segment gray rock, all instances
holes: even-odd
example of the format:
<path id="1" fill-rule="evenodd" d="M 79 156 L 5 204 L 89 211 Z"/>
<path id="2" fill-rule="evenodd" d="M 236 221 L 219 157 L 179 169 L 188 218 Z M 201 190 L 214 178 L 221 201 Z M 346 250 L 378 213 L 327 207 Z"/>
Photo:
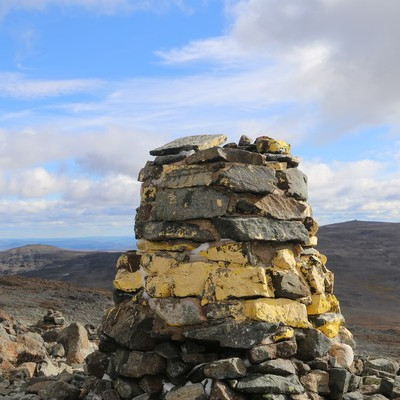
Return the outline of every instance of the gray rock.
<path id="1" fill-rule="evenodd" d="M 309 296 L 311 294 L 308 286 L 304 282 L 300 276 L 293 272 L 289 271 L 287 272 L 273 272 L 271 275 L 272 282 L 275 290 L 275 297 L 281 298 L 279 297 L 288 298 L 294 300 L 305 297 Z"/>
<path id="2" fill-rule="evenodd" d="M 329 380 L 330 398 L 333 400 L 341 400 L 348 389 L 349 384 L 351 375 L 346 369 L 342 368 L 332 368 L 329 372 Z"/>
<path id="3" fill-rule="evenodd" d="M 162 376 L 158 375 L 146 375 L 139 381 L 139 385 L 142 390 L 146 393 L 153 394 L 159 393 L 162 391 L 163 385 L 163 380 Z"/>
<path id="4" fill-rule="evenodd" d="M 286 170 L 278 172 L 277 175 L 279 182 L 278 186 L 286 191 L 287 194 L 299 200 L 307 200 L 308 196 L 307 183 L 307 176 L 302 172 L 296 168 L 291 168 Z"/>
<path id="5" fill-rule="evenodd" d="M 171 381 L 173 383 L 178 382 L 175 384 L 177 384 L 181 381 L 176 381 L 176 378 L 178 378 L 186 374 L 192 369 L 191 364 L 187 363 L 184 362 L 178 359 L 168 359 L 167 362 L 166 373 L 168 377 Z"/>
<path id="6" fill-rule="evenodd" d="M 65 349 L 67 358 L 66 362 L 70 365 L 74 363 L 83 363 L 84 359 L 90 353 L 89 346 L 89 341 L 87 331 L 83 325 L 77 322 L 73 322 L 67 327 L 61 331 L 58 337 L 57 341 L 63 345 Z"/>
<path id="7" fill-rule="evenodd" d="M 142 394 L 133 398 L 132 400 L 151 400 L 151 395 L 146 393 L 145 393 L 143 394 Z"/>
<path id="8" fill-rule="evenodd" d="M 182 360 L 185 362 L 193 364 L 200 364 L 213 362 L 218 360 L 219 356 L 215 353 L 182 353 L 181 356 Z"/>
<path id="9" fill-rule="evenodd" d="M 331 347 L 331 343 L 329 339 L 321 332 L 315 329 L 306 329 L 303 336 L 298 337 L 297 342 L 298 348 L 297 357 L 301 360 L 307 361 L 318 357 L 322 357 L 327 354 Z"/>
<path id="10" fill-rule="evenodd" d="M 181 221 L 193 219 L 208 219 L 225 215 L 229 204 L 229 196 L 224 193 L 211 188 L 203 187 L 198 188 L 166 189 L 162 191 L 158 191 L 156 197 L 152 212 L 152 219 L 163 221 Z"/>
<path id="11" fill-rule="evenodd" d="M 157 156 L 153 161 L 154 165 L 163 165 L 170 164 L 181 161 L 182 160 L 186 158 L 186 154 L 182 153 L 180 154 L 174 154 L 161 156 Z"/>
<path id="12" fill-rule="evenodd" d="M 163 357 L 163 358 L 170 359 L 178 358 L 179 356 L 179 350 L 176 345 L 170 342 L 165 342 L 159 344 L 154 347 L 153 351 Z"/>
<path id="13" fill-rule="evenodd" d="M 219 171 L 215 184 L 231 190 L 235 192 L 240 192 L 262 194 L 267 194 L 272 193 L 276 188 L 277 180 L 275 176 L 275 170 L 264 166 L 248 165 L 238 165 L 236 164 Z"/>
<path id="14" fill-rule="evenodd" d="M 189 239 L 198 242 L 206 242 L 213 241 L 217 239 L 211 232 L 201 228 L 197 225 L 192 223 L 178 222 L 170 222 L 150 221 L 142 224 L 136 224 L 135 227 L 136 239 L 143 238 L 148 240 L 159 241 L 175 239 Z"/>
<path id="15" fill-rule="evenodd" d="M 189 136 L 177 139 L 170 142 L 158 148 L 151 150 L 149 154 L 156 156 L 162 155 L 177 154 L 181 152 L 195 150 L 193 151 L 203 150 L 215 146 L 217 146 L 225 142 L 227 138 L 225 135 L 197 135 L 195 136 Z"/>
<path id="16" fill-rule="evenodd" d="M 380 394 L 375 394 L 366 398 L 368 400 L 388 400 L 388 398 Z"/>
<path id="17" fill-rule="evenodd" d="M 85 360 L 86 362 L 87 373 L 90 375 L 95 376 L 100 379 L 102 378 L 107 368 L 109 360 L 109 356 L 106 354 L 99 351 L 95 351 L 87 356 Z"/>
<path id="18" fill-rule="evenodd" d="M 135 382 L 131 380 L 125 379 L 124 379 L 120 377 L 113 381 L 113 385 L 119 396 L 124 399 L 131 399 L 136 396 L 143 394 L 144 391 L 139 387 L 138 383 Z"/>
<path id="19" fill-rule="evenodd" d="M 198 384 L 188 385 L 183 387 L 175 388 L 165 395 L 165 400 L 206 400 L 207 398 L 203 387 L 200 383 L 196 383 Z"/>
<path id="20" fill-rule="evenodd" d="M 199 340 L 209 342 L 218 342 L 220 346 L 225 347 L 249 349 L 259 343 L 276 330 L 277 325 L 262 322 L 238 323 L 226 320 L 218 324 L 185 329 L 184 336 L 191 339 Z"/>
<path id="21" fill-rule="evenodd" d="M 213 222 L 220 234 L 222 238 L 229 238 L 238 241 L 249 241 L 256 240 L 280 242 L 285 242 L 289 241 L 304 244 L 308 242 L 308 233 L 303 224 L 297 221 L 279 221 L 267 218 L 247 217 L 222 217 L 213 220 Z"/>
<path id="22" fill-rule="evenodd" d="M 146 353 L 134 351 L 128 352 L 128 356 L 126 359 L 124 356 L 116 366 L 118 373 L 122 376 L 130 378 L 139 378 L 145 375 L 153 375 L 164 372 L 166 366 L 166 362 L 164 358 L 155 353 L 148 352 Z"/>
<path id="23" fill-rule="evenodd" d="M 138 177 L 138 181 L 143 182 L 151 180 L 158 180 L 161 176 L 162 171 L 163 169 L 161 165 L 153 165 L 153 163 L 149 162 L 148 162 L 145 167 L 140 170 L 139 173 Z"/>
<path id="24" fill-rule="evenodd" d="M 244 379 L 240 379 L 236 387 L 237 390 L 247 393 L 264 393 L 291 394 L 299 394 L 304 392 L 304 389 L 297 377 L 298 376 L 293 375 L 286 377 L 268 374 L 249 374 Z"/>
<path id="25" fill-rule="evenodd" d="M 387 372 L 396 375 L 399 370 L 399 364 L 394 360 L 383 358 L 377 358 L 379 359 L 374 359 L 365 361 L 364 366 L 365 369 L 370 368 L 375 370 Z"/>
<path id="26" fill-rule="evenodd" d="M 259 154 L 247 151 L 242 149 L 228 148 L 223 149 L 218 147 L 214 147 L 209 149 L 198 152 L 186 158 L 185 163 L 191 165 L 204 163 L 221 162 L 227 162 L 247 164 L 256 165 L 263 165 L 264 161 L 264 157 Z"/>
<path id="27" fill-rule="evenodd" d="M 255 364 L 274 359 L 281 358 L 289 358 L 295 355 L 297 351 L 297 345 L 295 340 L 289 340 L 276 343 L 266 344 L 257 345 L 250 349 L 249 354 L 249 359 L 251 363 Z"/>
<path id="28" fill-rule="evenodd" d="M 395 399 L 399 397 L 400 397 L 400 376 L 396 376 L 396 377 L 392 379 L 388 378 L 382 378 L 380 385 L 380 392 L 384 395 L 391 399 Z"/>
<path id="29" fill-rule="evenodd" d="M 275 162 L 287 162 L 289 167 L 293 168 L 298 166 L 300 162 L 299 158 L 293 156 L 289 154 L 279 154 L 265 153 L 264 156 L 266 160 L 266 161 Z"/>
<path id="30" fill-rule="evenodd" d="M 235 392 L 225 384 L 223 382 L 219 381 L 214 381 L 210 395 L 209 400 L 245 400 L 245 398 L 241 395 Z"/>
<path id="31" fill-rule="evenodd" d="M 297 200 L 291 197 L 287 197 L 273 193 L 262 197 L 248 195 L 239 198 L 236 204 L 236 209 L 241 212 L 255 214 L 280 220 L 304 220 L 307 216 L 309 212 L 309 209 L 306 203 L 297 201 Z"/>
<path id="32" fill-rule="evenodd" d="M 50 382 L 47 386 L 38 392 L 39 396 L 44 400 L 51 400 L 55 399 L 60 400 L 75 400 L 79 397 L 80 391 L 78 388 L 70 384 L 66 383 L 62 381 L 57 381 L 53 382 Z"/>
<path id="33" fill-rule="evenodd" d="M 253 143 L 253 141 L 250 137 L 246 135 L 242 135 L 239 140 L 238 145 L 240 146 L 244 146 L 249 145 Z"/>
<path id="34" fill-rule="evenodd" d="M 239 358 L 235 357 L 234 358 L 224 359 L 209 363 L 204 366 L 204 372 L 205 376 L 210 378 L 217 379 L 230 379 L 242 377 L 246 375 L 246 368 L 243 361 Z"/>
<path id="35" fill-rule="evenodd" d="M 108 337 L 114 339 L 118 344 L 132 350 L 148 351 L 152 349 L 157 342 L 149 336 L 153 326 L 153 313 L 149 308 L 133 302 L 124 302 L 112 309 L 104 317 L 101 330 Z"/>
<path id="36" fill-rule="evenodd" d="M 204 165 L 181 166 L 183 168 L 174 169 L 167 173 L 164 173 L 162 181 L 159 187 L 175 189 L 182 188 L 200 186 L 210 186 L 213 182 L 213 176 L 215 171 L 212 169 L 218 170 L 221 165 L 217 165 L 213 164 L 211 166 L 208 164 Z"/>
<path id="37" fill-rule="evenodd" d="M 285 359 L 280 358 L 278 359 L 268 360 L 252 366 L 252 371 L 261 373 L 278 375 L 285 376 L 292 375 L 296 374 L 296 369 L 292 361 Z"/>
<path id="38" fill-rule="evenodd" d="M 364 399 L 363 395 L 359 392 L 355 392 L 350 392 L 346 394 L 343 396 L 343 400 L 362 400 Z"/>
<path id="39" fill-rule="evenodd" d="M 308 392 L 316 393 L 324 395 L 328 394 L 330 390 L 329 387 L 329 374 L 325 371 L 314 370 L 302 376 L 301 376 L 300 380 L 303 385 Z"/>
<path id="40" fill-rule="evenodd" d="M 360 376 L 352 374 L 350 378 L 348 390 L 349 392 L 353 392 L 360 388 L 363 383 L 363 378 Z"/>
<path id="41" fill-rule="evenodd" d="M 172 326 L 183 326 L 200 324 L 206 322 L 207 319 L 200 304 L 200 300 L 193 298 L 153 298 L 149 299 L 149 307 L 162 319 L 168 324 Z"/>

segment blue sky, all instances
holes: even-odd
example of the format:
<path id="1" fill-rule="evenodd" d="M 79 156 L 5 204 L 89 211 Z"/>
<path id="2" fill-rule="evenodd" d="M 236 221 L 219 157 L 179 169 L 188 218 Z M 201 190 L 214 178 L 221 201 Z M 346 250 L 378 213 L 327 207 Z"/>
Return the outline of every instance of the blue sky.
<path id="1" fill-rule="evenodd" d="M 317 220 L 323 224 L 354 219 L 400 222 L 400 76 L 400 51 L 395 40 L 400 30 L 397 20 L 400 4 L 387 0 L 186 0 L 3 0 L 0 4 L 0 212 L 2 237 L 49 237 L 133 234 L 133 220 L 139 197 L 138 171 L 148 158 L 148 150 L 180 136 L 203 133 L 225 133 L 234 142 L 244 133 L 254 138 L 263 134 L 290 141 L 294 154 L 302 158 L 301 168 L 309 175 L 310 202 Z"/>

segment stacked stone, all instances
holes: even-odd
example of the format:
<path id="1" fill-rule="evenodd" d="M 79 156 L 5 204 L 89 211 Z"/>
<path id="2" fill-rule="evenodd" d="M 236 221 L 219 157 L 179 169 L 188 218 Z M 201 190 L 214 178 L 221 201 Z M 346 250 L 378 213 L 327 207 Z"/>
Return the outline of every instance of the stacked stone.
<path id="1" fill-rule="evenodd" d="M 307 202 L 307 178 L 297 167 L 300 161 L 289 153 L 290 147 L 287 143 L 267 137 L 260 137 L 253 141 L 243 135 L 238 144 L 230 143 L 221 148 L 227 137 L 221 135 L 202 135 L 179 139 L 149 152 L 156 157 L 140 171 L 141 203 L 137 211 L 135 228 L 138 252 L 128 252 L 119 259 L 114 283 L 116 307 L 109 311 L 103 322 L 100 349 L 111 357 L 106 371 L 121 399 L 231 399 L 341 399 L 349 391 L 354 391 L 360 383 L 348 370 L 352 362 L 351 334 L 343 325 L 344 320 L 333 292 L 333 273 L 326 268 L 326 257 L 315 250 L 317 226 Z"/>

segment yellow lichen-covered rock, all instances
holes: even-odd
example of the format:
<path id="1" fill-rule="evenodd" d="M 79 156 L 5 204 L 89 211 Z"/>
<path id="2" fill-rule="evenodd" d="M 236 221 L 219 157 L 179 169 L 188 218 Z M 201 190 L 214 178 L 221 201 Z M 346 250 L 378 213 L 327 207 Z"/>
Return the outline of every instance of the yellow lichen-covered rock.
<path id="1" fill-rule="evenodd" d="M 249 262 L 248 257 L 246 253 L 245 247 L 243 243 L 221 243 L 210 247 L 206 250 L 200 251 L 199 255 L 208 259 L 212 261 L 221 261 L 228 262 L 236 264 L 244 265 Z"/>
<path id="2" fill-rule="evenodd" d="M 307 313 L 310 315 L 317 315 L 326 313 L 331 312 L 335 312 L 339 307 L 339 303 L 336 297 L 332 294 L 313 294 L 312 297 L 312 303 L 307 306 Z"/>
<path id="3" fill-rule="evenodd" d="M 295 269 L 296 265 L 296 259 L 295 259 L 293 251 L 289 249 L 281 249 L 277 251 L 275 256 L 272 260 L 272 265 L 280 269 L 286 270 Z"/>
<path id="4" fill-rule="evenodd" d="M 337 318 L 339 319 L 332 320 L 321 326 L 317 327 L 317 329 L 324 333 L 327 337 L 331 338 L 335 338 L 338 334 L 341 326 L 343 323 L 343 319 Z"/>
<path id="5" fill-rule="evenodd" d="M 272 284 L 269 277 L 265 274 L 265 269 L 261 267 L 247 267 L 245 268 L 230 268 L 218 269 L 212 273 L 211 278 L 212 283 L 215 289 L 215 296 L 216 300 L 223 300 L 231 298 L 243 298 L 256 296 L 267 297 L 273 297 L 274 295 Z"/>
<path id="6" fill-rule="evenodd" d="M 279 162 L 269 161 L 271 162 L 266 162 L 265 165 L 275 170 L 283 170 L 287 169 L 287 162 Z"/>
<path id="7" fill-rule="evenodd" d="M 213 302 L 209 303 L 204 307 L 206 311 L 206 316 L 210 319 L 219 320 L 227 318 L 233 318 L 238 321 L 244 320 L 245 319 L 243 311 L 244 305 L 244 300 L 229 300 L 227 301 Z"/>
<path id="8" fill-rule="evenodd" d="M 145 283 L 145 289 L 148 294 L 152 297 L 160 298 L 169 297 L 173 294 L 171 290 L 172 286 L 172 279 L 168 276 L 147 276 Z"/>
<path id="9" fill-rule="evenodd" d="M 307 246 L 314 247 L 318 245 L 318 240 L 317 236 L 310 236 L 308 241 Z"/>
<path id="10" fill-rule="evenodd" d="M 316 265 L 304 265 L 304 264 L 300 266 L 300 270 L 311 290 L 315 294 L 321 294 L 325 292 L 325 275 L 320 266 Z"/>
<path id="11" fill-rule="evenodd" d="M 334 282 L 334 276 L 333 272 L 325 268 L 325 289 L 327 293 L 331 293 L 333 292 Z"/>
<path id="12" fill-rule="evenodd" d="M 256 139 L 256 146 L 257 152 L 262 153 L 269 153 L 288 154 L 290 151 L 290 145 L 287 143 L 281 140 L 276 140 L 269 137 L 264 136 Z"/>
<path id="13" fill-rule="evenodd" d="M 294 334 L 294 332 L 293 328 L 286 326 L 278 330 L 278 332 L 272 336 L 272 339 L 274 343 L 293 338 Z"/>
<path id="14" fill-rule="evenodd" d="M 180 297 L 195 296 L 202 296 L 204 289 L 205 283 L 213 266 L 214 265 L 202 262 L 195 262 L 191 263 L 183 263 L 177 268 L 172 271 L 171 275 L 173 282 L 172 292 L 174 296 Z"/>
<path id="15" fill-rule="evenodd" d="M 142 185 L 141 188 L 141 198 L 142 202 L 146 203 L 154 201 L 156 197 L 157 188 L 153 185 Z"/>
<path id="16" fill-rule="evenodd" d="M 127 251 L 120 256 L 117 261 L 116 268 L 119 269 L 123 269 L 132 272 L 134 272 L 138 270 L 140 266 L 141 255 L 139 254 L 135 251 Z"/>
<path id="17" fill-rule="evenodd" d="M 148 269 L 149 275 L 146 280 L 146 291 L 153 297 L 165 297 L 174 296 L 179 297 L 198 296 L 202 296 L 204 291 L 205 283 L 211 271 L 215 266 L 214 264 L 199 262 L 194 262 L 192 263 L 178 263 L 168 267 L 168 265 L 163 265 L 161 269 L 159 264 L 155 264 L 154 268 Z"/>
<path id="18" fill-rule="evenodd" d="M 163 256 L 155 254 L 151 255 L 143 255 L 142 260 L 142 265 L 146 270 L 147 274 L 152 275 L 159 275 L 166 274 L 170 273 L 171 269 L 178 267 L 178 261 L 170 256 Z"/>
<path id="19" fill-rule="evenodd" d="M 143 280 L 141 271 L 131 272 L 123 269 L 119 269 L 113 282 L 113 287 L 118 290 L 126 292 L 134 292 L 138 290 L 143 287 Z"/>
<path id="20" fill-rule="evenodd" d="M 190 251 L 194 249 L 200 245 L 194 242 L 186 241 L 170 241 L 172 242 L 165 241 L 161 241 L 157 242 L 151 241 L 144 239 L 139 239 L 137 242 L 137 248 L 142 252 L 149 252 L 162 251 L 177 252 Z"/>
<path id="21" fill-rule="evenodd" d="M 298 302 L 284 298 L 274 299 L 263 298 L 263 299 L 245 300 L 244 312 L 245 316 L 250 319 L 263 321 L 271 323 L 279 323 L 279 322 L 292 327 L 303 328 L 309 328 L 311 325 L 308 320 L 307 315 L 306 306 Z"/>

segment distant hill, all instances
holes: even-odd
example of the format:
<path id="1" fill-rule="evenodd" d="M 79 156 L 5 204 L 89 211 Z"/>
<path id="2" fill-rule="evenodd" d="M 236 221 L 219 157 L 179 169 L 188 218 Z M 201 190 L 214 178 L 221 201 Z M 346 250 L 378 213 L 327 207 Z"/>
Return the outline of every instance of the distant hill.
<path id="1" fill-rule="evenodd" d="M 318 250 L 328 257 L 327 267 L 335 273 L 335 294 L 339 299 L 347 324 L 356 335 L 361 350 L 370 351 L 374 354 L 396 354 L 400 357 L 400 320 L 399 316 L 400 298 L 400 223 L 392 223 L 352 221 L 348 222 L 322 226 L 317 234 L 319 238 Z M 17 274 L 22 276 L 63 281 L 85 287 L 110 289 L 115 275 L 115 264 L 121 252 L 89 251 L 73 251 L 45 245 L 29 245 L 0 252 L 0 275 Z M 2 284 L 7 285 L 8 280 L 6 275 L 0 283 L 0 304 L 1 306 Z"/>
<path id="2" fill-rule="evenodd" d="M 91 236 L 87 237 L 57 238 L 0 238 L 0 251 L 28 245 L 34 245 L 39 244 L 56 246 L 63 249 L 83 251 L 124 251 L 136 248 L 136 242 L 132 236 Z"/>
<path id="3" fill-rule="evenodd" d="M 77 284 L 81 286 L 97 288 L 111 288 L 111 283 L 114 277 L 116 262 L 121 252 L 100 252 L 74 251 L 62 249 L 54 246 L 42 245 L 27 245 L 24 246 L 0 252 L 0 275 L 19 275 L 29 277 L 34 277 L 68 282 Z"/>

